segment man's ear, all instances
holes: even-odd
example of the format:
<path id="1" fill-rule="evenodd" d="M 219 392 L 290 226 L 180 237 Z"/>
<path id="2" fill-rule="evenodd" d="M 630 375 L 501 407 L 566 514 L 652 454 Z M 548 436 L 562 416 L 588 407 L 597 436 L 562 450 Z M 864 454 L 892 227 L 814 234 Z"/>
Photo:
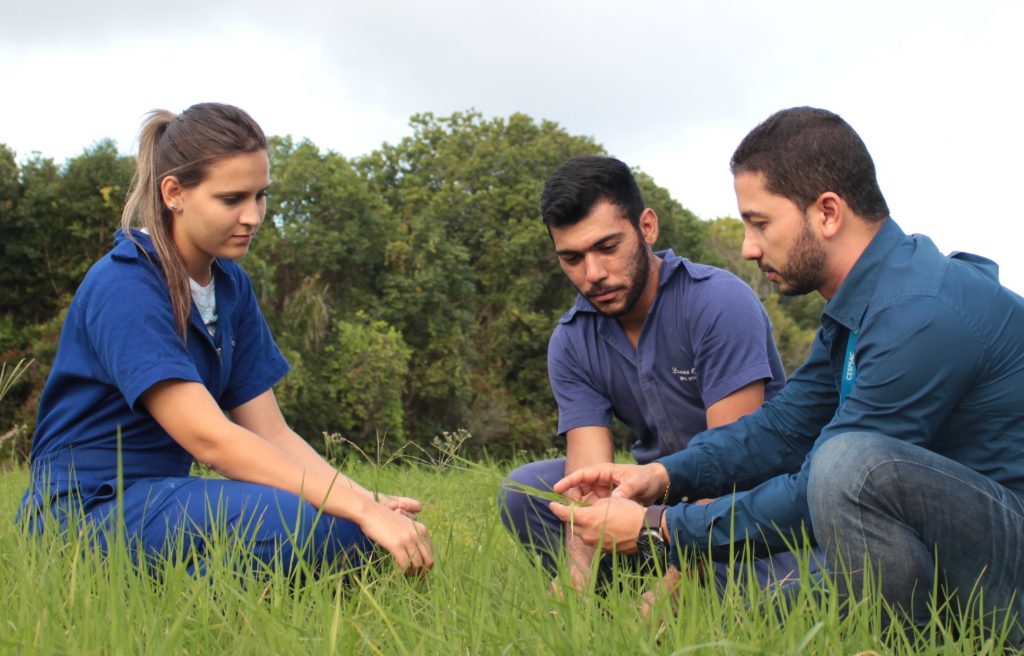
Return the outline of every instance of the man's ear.
<path id="1" fill-rule="evenodd" d="M 819 216 L 821 224 L 822 236 L 828 239 L 837 235 L 841 229 L 847 217 L 847 205 L 838 194 L 830 191 L 821 194 L 815 202 L 814 209 Z"/>
<path id="2" fill-rule="evenodd" d="M 645 208 L 639 217 L 638 226 L 642 237 L 645 243 L 652 246 L 657 240 L 659 233 L 659 219 L 653 209 L 649 208 Z"/>
<path id="3" fill-rule="evenodd" d="M 160 190 L 162 199 L 165 206 L 169 208 L 173 206 L 178 208 L 182 207 L 182 196 L 183 188 L 177 178 L 169 175 L 162 179 L 160 185 Z"/>

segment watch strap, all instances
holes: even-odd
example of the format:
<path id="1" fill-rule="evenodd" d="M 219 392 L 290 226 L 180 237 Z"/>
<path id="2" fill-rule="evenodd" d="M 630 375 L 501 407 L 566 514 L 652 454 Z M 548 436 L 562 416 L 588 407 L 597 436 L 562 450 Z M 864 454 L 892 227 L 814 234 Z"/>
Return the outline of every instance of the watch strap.
<path id="1" fill-rule="evenodd" d="M 648 530 L 654 530 L 664 540 L 664 536 L 661 530 L 662 518 L 667 506 L 658 504 L 650 506 L 646 509 L 643 524 L 641 528 L 641 532 Z"/>

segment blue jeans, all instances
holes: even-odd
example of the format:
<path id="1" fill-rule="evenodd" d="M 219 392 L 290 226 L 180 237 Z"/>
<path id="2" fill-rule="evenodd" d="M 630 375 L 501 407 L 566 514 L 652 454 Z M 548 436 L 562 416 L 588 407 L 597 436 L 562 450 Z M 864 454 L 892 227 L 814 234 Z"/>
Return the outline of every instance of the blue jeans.
<path id="1" fill-rule="evenodd" d="M 543 566 L 553 575 L 557 573 L 559 559 L 564 550 L 565 539 L 564 524 L 549 509 L 546 501 L 523 494 L 512 488 L 502 486 L 499 495 L 499 506 L 502 520 L 508 530 L 526 547 L 534 552 L 540 559 Z M 785 552 L 756 560 L 753 564 L 758 583 L 763 587 L 784 582 L 795 582 L 798 572 L 798 561 L 794 554 Z M 564 475 L 565 459 L 553 459 L 529 463 L 520 467 L 509 474 L 508 478 L 515 482 L 547 490 Z M 725 563 L 715 563 L 715 578 L 718 586 L 721 590 L 730 578 L 729 565 Z M 734 580 L 742 580 L 746 575 L 746 565 L 737 561 L 733 575 Z M 815 552 L 810 564 L 811 573 L 818 571 L 818 561 L 822 561 L 820 552 Z"/>
<path id="2" fill-rule="evenodd" d="M 878 434 L 847 433 L 828 440 L 818 448 L 811 462 L 808 486 L 808 500 L 816 541 L 825 547 L 827 561 L 839 572 L 841 563 L 851 572 L 850 590 L 844 590 L 845 577 L 836 576 L 841 591 L 859 595 L 864 581 L 863 563 L 869 562 L 884 598 L 921 627 L 930 620 L 929 601 L 937 573 L 940 592 L 964 606 L 978 583 L 983 590 L 984 609 L 988 612 L 1011 612 L 1019 624 L 1010 638 L 1019 643 L 1022 636 L 1019 623 L 1024 607 L 1024 501 L 1020 496 L 973 470 L 929 450 Z"/>

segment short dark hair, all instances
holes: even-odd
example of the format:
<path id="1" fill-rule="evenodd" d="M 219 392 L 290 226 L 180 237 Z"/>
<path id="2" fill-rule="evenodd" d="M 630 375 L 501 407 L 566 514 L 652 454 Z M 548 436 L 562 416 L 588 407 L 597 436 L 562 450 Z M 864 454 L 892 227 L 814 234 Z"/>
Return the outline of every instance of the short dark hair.
<path id="1" fill-rule="evenodd" d="M 558 167 L 547 179 L 539 201 L 543 221 L 549 228 L 573 225 L 588 215 L 599 201 L 606 200 L 616 205 L 635 228 L 639 228 L 639 220 L 645 206 L 642 194 L 632 173 L 626 164 L 615 158 L 599 156 L 583 156 L 571 158 Z"/>
<path id="2" fill-rule="evenodd" d="M 889 216 L 889 209 L 877 182 L 874 163 L 864 143 L 851 126 L 835 113 L 813 107 L 796 107 L 778 111 L 756 127 L 743 139 L 731 158 L 730 167 L 733 175 L 745 172 L 759 172 L 764 175 L 766 188 L 769 192 L 786 197 L 806 211 L 823 192 L 831 191 L 843 198 L 853 211 L 866 220 L 880 221 Z"/>

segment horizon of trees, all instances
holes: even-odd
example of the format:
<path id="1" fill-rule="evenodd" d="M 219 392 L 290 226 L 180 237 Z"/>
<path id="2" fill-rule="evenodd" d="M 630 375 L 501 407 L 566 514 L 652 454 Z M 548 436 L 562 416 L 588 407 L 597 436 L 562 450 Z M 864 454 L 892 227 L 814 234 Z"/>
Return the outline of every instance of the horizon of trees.
<path id="1" fill-rule="evenodd" d="M 366 449 L 383 439 L 396 447 L 409 440 L 425 447 L 440 433 L 465 427 L 473 436 L 471 453 L 503 457 L 556 447 L 556 410 L 546 375 L 546 348 L 551 330 L 576 293 L 557 264 L 538 210 L 539 193 L 548 174 L 570 156 L 607 154 L 591 137 L 571 135 L 555 123 L 520 114 L 491 119 L 471 110 L 442 117 L 428 113 L 412 116 L 413 135 L 353 159 L 286 136 L 270 138 L 271 187 L 266 220 L 243 263 L 277 341 L 294 369 L 275 389 L 288 420 L 298 432 L 319 447 L 324 433 L 337 433 Z M 66 307 L 87 269 L 110 248 L 134 167 L 134 157 L 119 155 L 112 141 L 103 140 L 60 165 L 35 153 L 19 164 L 10 148 L 0 146 L 0 361 L 37 360 L 0 407 L 0 451 L 26 456 L 34 426 L 36 404 L 55 352 Z M 780 298 L 755 265 L 740 258 L 743 226 L 734 218 L 700 221 L 648 175 L 635 168 L 646 202 L 661 218 L 661 235 L 656 248 L 671 248 L 690 259 L 728 268 L 749 284 L 766 305 L 788 371 L 805 358 L 823 305 L 819 297 Z M 623 447 L 629 436 L 619 427 Z"/>

